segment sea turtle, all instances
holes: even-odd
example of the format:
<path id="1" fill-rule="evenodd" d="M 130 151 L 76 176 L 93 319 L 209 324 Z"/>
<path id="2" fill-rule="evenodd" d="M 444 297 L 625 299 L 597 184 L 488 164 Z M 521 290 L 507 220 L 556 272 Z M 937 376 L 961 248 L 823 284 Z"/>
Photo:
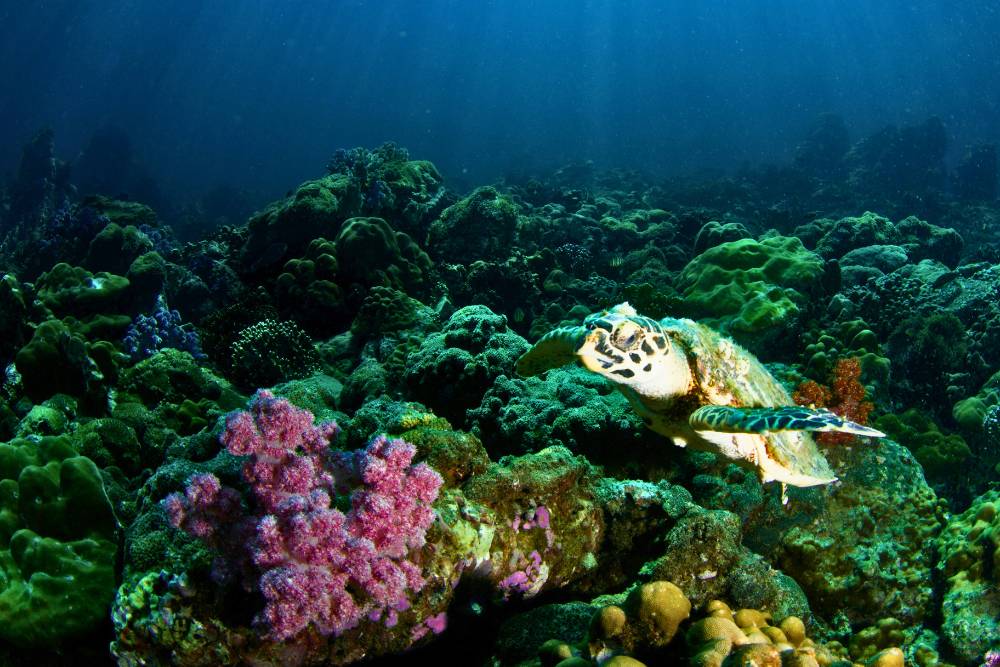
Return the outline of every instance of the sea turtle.
<path id="1" fill-rule="evenodd" d="M 795 406 L 786 390 L 751 353 L 710 328 L 687 319 L 665 318 L 659 321 L 639 315 L 627 302 L 586 317 L 581 326 L 561 327 L 546 334 L 517 361 L 517 373 L 528 377 L 575 361 L 613 382 L 649 428 L 672 439 L 675 444 L 712 452 L 757 471 L 762 482 L 777 481 L 789 485 L 804 487 L 826 484 L 837 479 L 808 431 L 839 431 L 867 437 L 885 437 L 880 431 L 843 419 L 827 409 Z"/>

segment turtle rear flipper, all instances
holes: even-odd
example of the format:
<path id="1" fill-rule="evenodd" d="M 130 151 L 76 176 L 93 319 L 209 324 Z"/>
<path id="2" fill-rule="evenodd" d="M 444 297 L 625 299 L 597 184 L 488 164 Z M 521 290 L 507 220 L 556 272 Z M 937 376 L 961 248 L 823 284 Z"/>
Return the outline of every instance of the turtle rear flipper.
<path id="1" fill-rule="evenodd" d="M 587 330 L 581 326 L 557 328 L 544 335 L 526 352 L 517 360 L 516 371 L 519 375 L 527 377 L 538 375 L 546 371 L 572 363 L 577 360 L 577 353 L 586 338 Z"/>
<path id="2" fill-rule="evenodd" d="M 810 408 L 798 406 L 745 408 L 738 407 L 709 405 L 696 410 L 689 416 L 689 424 L 696 430 L 706 430 L 730 433 L 770 433 L 784 431 L 842 432 L 867 437 L 886 437 L 881 431 L 847 420 L 824 408 Z"/>

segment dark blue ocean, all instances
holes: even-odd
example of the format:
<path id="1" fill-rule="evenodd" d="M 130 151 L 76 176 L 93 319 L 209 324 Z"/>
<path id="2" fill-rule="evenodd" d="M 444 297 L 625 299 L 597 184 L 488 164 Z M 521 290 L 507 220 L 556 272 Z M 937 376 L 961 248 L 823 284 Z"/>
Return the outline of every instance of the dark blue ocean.
<path id="1" fill-rule="evenodd" d="M 723 0 L 688 2 L 644 0 L 452 1 L 182 0 L 175 2 L 48 0 L 44 2 L 7 2 L 0 10 L 0 169 L 14 169 L 20 146 L 44 123 L 54 128 L 59 154 L 71 157 L 84 149 L 94 133 L 111 127 L 125 134 L 138 161 L 170 201 L 226 183 L 274 198 L 315 172 L 336 148 L 395 141 L 437 165 L 448 178 L 466 185 L 578 160 L 668 174 L 787 160 L 817 113 L 841 113 L 854 139 L 890 123 L 912 124 L 935 114 L 947 122 L 954 156 L 967 144 L 1000 139 L 1000 11 L 994 2 Z"/>

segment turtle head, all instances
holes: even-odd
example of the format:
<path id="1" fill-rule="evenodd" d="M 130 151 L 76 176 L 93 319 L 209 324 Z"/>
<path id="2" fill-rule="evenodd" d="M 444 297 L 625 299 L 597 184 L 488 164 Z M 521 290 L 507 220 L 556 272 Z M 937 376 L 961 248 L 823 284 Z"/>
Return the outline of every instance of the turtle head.
<path id="1" fill-rule="evenodd" d="M 590 315 L 584 320 L 582 342 L 576 351 L 576 356 L 587 369 L 603 376 L 622 388 L 629 388 L 643 399 L 660 400 L 686 394 L 691 390 L 693 377 L 684 348 L 659 322 L 639 315 L 628 303 L 622 303 L 608 310 Z"/>

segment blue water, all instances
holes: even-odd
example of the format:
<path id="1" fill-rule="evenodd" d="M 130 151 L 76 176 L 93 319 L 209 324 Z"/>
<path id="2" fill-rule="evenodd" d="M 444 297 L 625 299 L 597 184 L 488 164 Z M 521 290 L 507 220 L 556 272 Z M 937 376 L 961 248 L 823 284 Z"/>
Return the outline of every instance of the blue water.
<path id="1" fill-rule="evenodd" d="M 0 172 L 15 169 L 21 146 L 44 123 L 55 129 L 58 154 L 73 158 L 99 127 L 114 126 L 129 136 L 135 156 L 171 202 L 224 183 L 257 191 L 265 202 L 318 172 L 335 148 L 398 141 L 417 157 L 431 159 L 457 187 L 582 159 L 667 174 L 788 159 L 810 122 L 822 111 L 842 114 L 855 141 L 888 123 L 916 123 L 935 113 L 945 120 L 956 156 L 966 144 L 1000 140 L 1000 14 L 994 3 L 982 1 L 739 0 L 679 1 L 566 0 L 489 2 L 480 0 L 290 1 L 5 0 L 0 7 Z"/>

